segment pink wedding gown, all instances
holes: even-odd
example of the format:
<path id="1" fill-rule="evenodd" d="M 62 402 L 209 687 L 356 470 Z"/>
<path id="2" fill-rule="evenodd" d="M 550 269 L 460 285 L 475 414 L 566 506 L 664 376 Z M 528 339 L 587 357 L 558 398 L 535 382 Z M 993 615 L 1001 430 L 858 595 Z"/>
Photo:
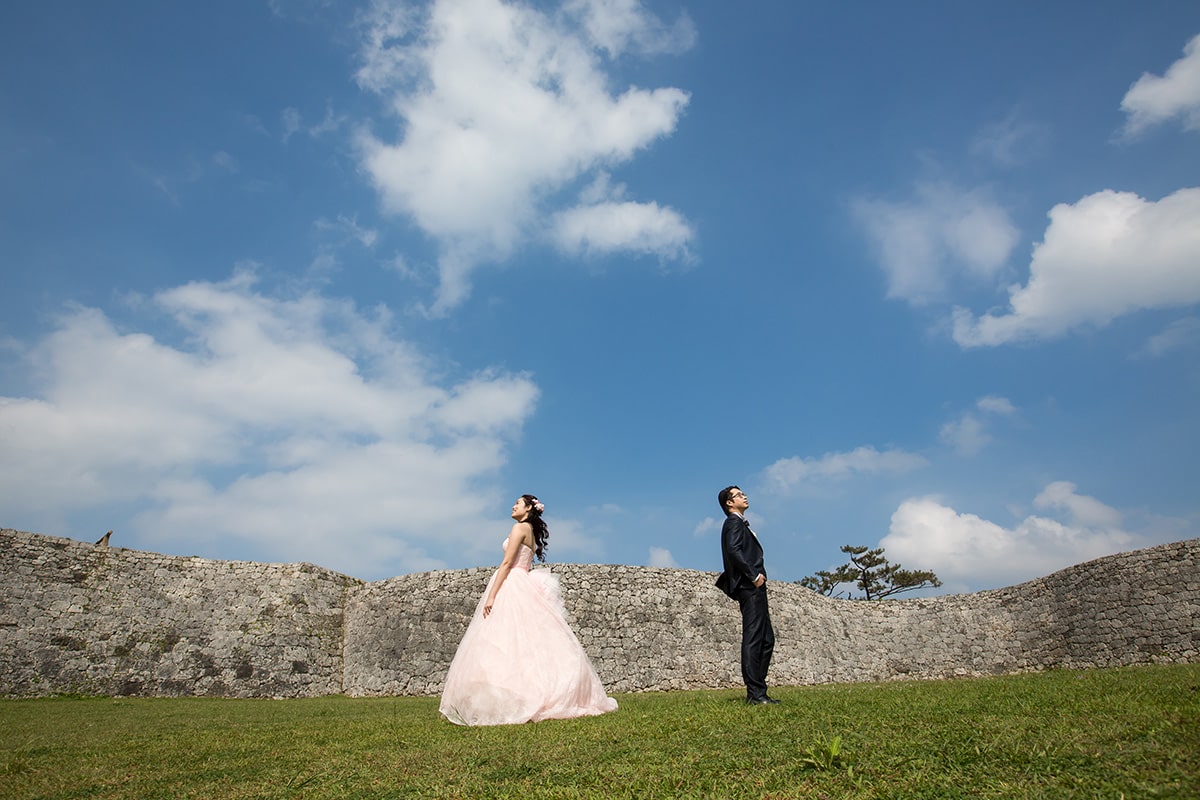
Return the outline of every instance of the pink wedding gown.
<path id="1" fill-rule="evenodd" d="M 583 648 L 567 623 L 557 577 L 545 570 L 530 571 L 534 552 L 521 544 L 517 560 L 500 589 L 488 618 L 483 618 L 483 606 L 497 574 L 491 578 L 449 668 L 439 710 L 451 723 L 474 726 L 511 724 L 595 715 L 617 710 L 617 701 L 608 697 Z"/>

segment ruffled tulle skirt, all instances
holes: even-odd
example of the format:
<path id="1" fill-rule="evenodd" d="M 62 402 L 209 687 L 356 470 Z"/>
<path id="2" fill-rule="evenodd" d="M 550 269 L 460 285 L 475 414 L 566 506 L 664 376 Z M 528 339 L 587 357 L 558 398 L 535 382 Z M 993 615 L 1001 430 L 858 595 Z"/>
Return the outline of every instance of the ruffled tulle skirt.
<path id="1" fill-rule="evenodd" d="M 499 725 L 596 715 L 616 710 L 617 702 L 606 695 L 603 685 L 566 619 L 557 577 L 545 570 L 525 571 L 516 567 L 510 571 L 487 618 L 483 617 L 483 604 L 497 576 L 493 574 L 449 668 L 439 710 L 451 722 L 463 725 Z"/>

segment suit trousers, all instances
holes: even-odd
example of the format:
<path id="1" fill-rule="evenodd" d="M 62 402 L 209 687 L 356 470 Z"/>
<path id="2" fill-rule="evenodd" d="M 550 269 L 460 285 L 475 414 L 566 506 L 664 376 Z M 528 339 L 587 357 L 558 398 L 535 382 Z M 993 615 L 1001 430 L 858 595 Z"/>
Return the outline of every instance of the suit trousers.
<path id="1" fill-rule="evenodd" d="M 767 696 L 766 678 L 773 652 L 775 637 L 769 613 L 766 584 L 760 587 L 743 590 L 737 594 L 743 623 L 741 654 L 741 666 L 748 699 L 760 699 Z"/>

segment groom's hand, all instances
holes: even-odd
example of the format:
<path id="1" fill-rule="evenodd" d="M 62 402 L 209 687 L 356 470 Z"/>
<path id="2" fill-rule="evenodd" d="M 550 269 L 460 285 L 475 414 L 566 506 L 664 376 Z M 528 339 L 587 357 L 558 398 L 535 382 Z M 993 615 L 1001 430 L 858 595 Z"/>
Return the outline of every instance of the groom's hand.
<path id="1" fill-rule="evenodd" d="M 765 583 L 766 579 L 764 575 L 760 573 L 757 577 L 754 582 L 754 587 L 758 588 L 762 587 Z"/>

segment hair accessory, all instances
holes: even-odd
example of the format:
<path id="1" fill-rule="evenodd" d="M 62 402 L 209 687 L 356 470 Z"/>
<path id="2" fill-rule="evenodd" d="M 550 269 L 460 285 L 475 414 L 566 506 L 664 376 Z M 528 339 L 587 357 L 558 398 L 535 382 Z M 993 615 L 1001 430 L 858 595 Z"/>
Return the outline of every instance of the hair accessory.
<path id="1" fill-rule="evenodd" d="M 544 510 L 544 504 L 540 501 L 535 500 L 533 507 L 540 515 Z"/>

